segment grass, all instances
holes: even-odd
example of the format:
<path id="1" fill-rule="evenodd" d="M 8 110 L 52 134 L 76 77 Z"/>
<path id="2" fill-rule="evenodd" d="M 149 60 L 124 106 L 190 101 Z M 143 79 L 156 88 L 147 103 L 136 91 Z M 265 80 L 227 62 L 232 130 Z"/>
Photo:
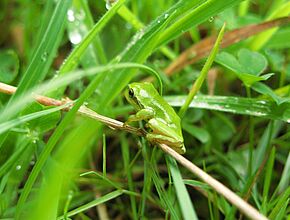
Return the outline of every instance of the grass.
<path id="1" fill-rule="evenodd" d="M 285 219 L 289 212 L 290 123 L 289 24 L 290 3 L 284 0 L 267 1 L 169 0 L 128 1 L 120 0 L 107 10 L 105 1 L 66 0 L 26 2 L 16 0 L 0 2 L 0 26 L 3 33 L 0 38 L 0 219 L 158 219 L 236 219 L 245 216 L 267 216 L 271 219 Z M 163 82 L 163 97 L 178 111 L 182 112 L 183 135 L 187 152 L 184 156 L 177 155 L 165 146 L 153 146 L 134 129 L 129 134 L 116 119 L 124 122 L 134 110 L 124 99 L 123 91 L 131 81 L 153 80 L 154 85 L 161 90 L 160 77 Z M 211 54 L 204 68 L 205 58 L 213 50 L 216 54 L 218 45 L 213 46 L 219 32 L 226 21 L 225 34 L 218 55 Z M 57 99 L 41 104 L 34 102 L 34 93 Z M 108 118 L 79 114 L 84 106 Z M 69 111 L 63 101 L 56 101 L 66 97 L 74 101 Z M 248 28 L 251 24 L 259 24 L 260 33 Z M 251 205 L 254 209 L 238 201 L 238 195 Z M 207 49 L 199 54 L 193 47 Z M 196 81 L 199 85 L 190 92 L 190 88 Z M 235 192 L 221 187 L 219 181 Z M 7 84 L 17 87 L 16 94 L 12 89 Z M 229 40 L 238 38 L 237 33 L 241 33 L 241 40 Z M 158 77 L 148 79 L 148 73 Z M 110 127 L 104 126 L 112 119 Z M 207 41 L 208 36 L 214 41 Z M 169 68 L 177 64 L 177 68 Z"/>

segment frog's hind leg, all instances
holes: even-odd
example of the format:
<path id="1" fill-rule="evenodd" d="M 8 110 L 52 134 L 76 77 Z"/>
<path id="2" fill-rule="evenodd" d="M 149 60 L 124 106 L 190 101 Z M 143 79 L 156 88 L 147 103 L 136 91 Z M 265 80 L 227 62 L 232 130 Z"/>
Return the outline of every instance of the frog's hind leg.
<path id="1" fill-rule="evenodd" d="M 182 142 L 178 141 L 177 141 L 174 139 L 163 135 L 153 134 L 148 133 L 146 136 L 146 138 L 149 142 L 154 143 L 162 143 L 167 145 L 180 154 L 184 154 L 186 151 L 184 146 Z"/>

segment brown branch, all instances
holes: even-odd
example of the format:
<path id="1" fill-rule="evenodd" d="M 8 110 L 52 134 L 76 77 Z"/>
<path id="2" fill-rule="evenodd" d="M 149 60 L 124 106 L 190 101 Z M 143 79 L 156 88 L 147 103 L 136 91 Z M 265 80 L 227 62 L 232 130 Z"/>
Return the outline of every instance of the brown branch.
<path id="1" fill-rule="evenodd" d="M 173 62 L 163 71 L 169 76 L 185 67 L 186 66 L 196 62 L 201 59 L 207 56 L 211 50 L 215 42 L 216 38 L 217 37 L 213 36 L 205 39 L 194 45 L 185 51 Z M 290 16 L 284 17 L 258 24 L 251 25 L 234 30 L 227 32 L 224 36 L 220 48 L 224 48 L 233 44 L 241 41 L 249 37 L 264 31 L 271 28 L 288 24 L 290 21 Z"/>
<path id="2" fill-rule="evenodd" d="M 166 153 L 170 155 L 177 160 L 180 164 L 186 168 L 200 179 L 206 183 L 223 196 L 231 203 L 235 206 L 243 213 L 247 216 L 252 219 L 261 220 L 267 220 L 267 218 L 261 214 L 254 208 L 228 188 L 222 184 L 195 165 L 190 161 L 181 155 L 176 152 L 168 146 L 164 144 L 158 144 L 159 147 Z M 92 118 L 105 124 L 110 127 L 117 129 L 123 130 L 142 136 L 146 135 L 145 131 L 134 127 L 128 126 L 124 126 L 124 123 L 98 114 L 92 110 L 84 106 L 79 109 L 78 113 L 87 117 Z M 35 95 L 36 101 L 44 105 L 49 106 L 59 106 L 72 101 L 62 101 L 50 98 L 45 96 Z M 17 88 L 0 82 L 0 93 L 11 94 L 15 93 Z M 64 109 L 67 111 L 72 107 Z"/>

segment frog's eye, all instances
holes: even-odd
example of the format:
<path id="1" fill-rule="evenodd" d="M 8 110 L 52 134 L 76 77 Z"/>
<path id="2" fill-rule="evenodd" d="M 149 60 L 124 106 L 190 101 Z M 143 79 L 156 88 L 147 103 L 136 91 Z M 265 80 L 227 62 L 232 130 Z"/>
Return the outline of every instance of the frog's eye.
<path id="1" fill-rule="evenodd" d="M 129 91 L 128 92 L 130 97 L 133 98 L 134 97 L 134 93 L 133 89 L 129 89 Z"/>

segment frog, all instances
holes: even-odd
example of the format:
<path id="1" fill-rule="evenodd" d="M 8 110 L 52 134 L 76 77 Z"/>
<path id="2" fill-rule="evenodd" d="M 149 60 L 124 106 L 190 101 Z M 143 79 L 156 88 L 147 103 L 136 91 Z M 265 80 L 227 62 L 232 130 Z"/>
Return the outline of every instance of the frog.
<path id="1" fill-rule="evenodd" d="M 136 114 L 130 115 L 128 119 L 125 123 L 125 126 L 133 122 L 144 121 L 146 130 L 146 138 L 150 143 L 154 143 L 165 144 L 167 145 L 180 154 L 184 154 L 186 150 L 182 133 L 180 117 L 176 113 L 172 107 L 168 104 L 155 88 L 152 83 L 148 82 L 135 82 L 129 84 L 127 90 L 126 88 L 125 96 L 128 102 L 133 106 L 136 111 Z"/>

